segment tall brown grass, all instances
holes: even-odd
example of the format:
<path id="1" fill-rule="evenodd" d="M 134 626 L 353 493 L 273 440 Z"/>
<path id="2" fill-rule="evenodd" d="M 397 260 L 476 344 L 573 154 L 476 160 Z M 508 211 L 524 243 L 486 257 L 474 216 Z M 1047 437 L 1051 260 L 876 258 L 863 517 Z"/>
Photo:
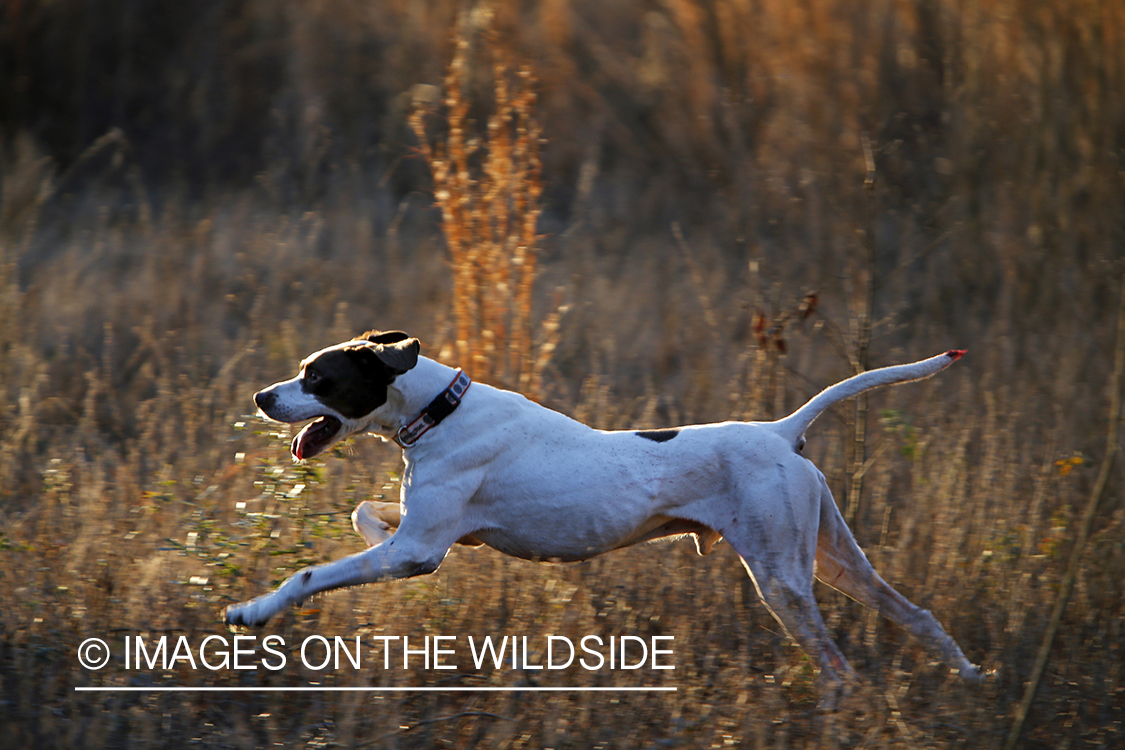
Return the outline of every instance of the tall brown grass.
<path id="1" fill-rule="evenodd" d="M 448 355 L 468 364 L 476 376 L 534 393 L 540 392 L 543 370 L 554 347 L 560 309 L 553 312 L 543 324 L 548 340 L 538 342 L 533 352 L 532 298 L 537 271 L 537 231 L 541 196 L 540 128 L 536 115 L 535 77 L 526 65 L 517 65 L 492 29 L 491 11 L 486 5 L 477 13 L 460 17 L 454 55 L 444 79 L 445 95 L 438 113 L 423 100 L 416 103 L 409 121 L 432 173 L 434 202 L 442 211 L 441 225 L 453 270 L 453 312 L 455 323 L 455 347 Z M 470 95 L 465 90 L 483 67 L 485 78 L 491 81 L 492 109 L 485 123 L 475 123 L 470 114 Z M 435 143 L 427 119 L 443 131 Z"/>
<path id="2" fill-rule="evenodd" d="M 442 77 L 456 51 L 457 2 L 210 3 L 194 14 L 133 0 L 95 24 L 99 4 L 22 2 L 0 6 L 4 44 L 0 229 L 0 725 L 8 747 L 292 746 L 403 747 L 787 747 L 1000 746 L 1010 730 L 1102 456 L 1122 243 L 1123 11 L 1118 5 L 990 0 L 974 3 L 713 2 L 492 4 L 499 45 L 461 51 L 474 75 Z M 229 634 L 218 621 L 223 605 L 261 592 L 301 566 L 360 549 L 346 514 L 371 494 L 394 497 L 400 458 L 375 440 L 356 440 L 319 462 L 291 463 L 286 430 L 251 416 L 253 391 L 285 376 L 305 353 L 370 327 L 409 329 L 452 364 L 489 372 L 594 425 L 609 428 L 776 416 L 850 371 L 967 346 L 970 355 L 940 378 L 874 394 L 867 411 L 818 421 L 806 450 L 855 517 L 855 532 L 885 579 L 937 615 L 973 659 L 998 672 L 982 690 L 961 687 L 891 624 L 828 591 L 818 591 L 827 623 L 862 678 L 842 713 L 817 715 L 810 663 L 778 631 L 728 547 L 702 559 L 685 543 L 642 547 L 574 566 L 531 565 L 485 550 L 455 549 L 436 576 L 326 595 L 268 626 L 292 645 L 307 635 L 563 635 L 674 634 L 675 672 L 637 674 L 384 671 L 374 649 L 359 672 L 126 670 L 118 660 L 96 673 L 79 667 L 75 648 L 87 637 Z M 1113 471 L 1021 741 L 1025 747 L 1111 747 L 1121 744 L 1125 556 L 1120 465 Z M 677 693 L 649 695 L 531 694 L 75 694 L 75 685 L 514 684 L 525 679 L 556 685 L 672 684 Z M 409 123 L 416 84 L 441 88 L 438 111 Z M 472 208 L 449 223 L 440 189 L 452 180 Z M 810 289 L 818 293 L 815 315 L 796 315 Z"/>

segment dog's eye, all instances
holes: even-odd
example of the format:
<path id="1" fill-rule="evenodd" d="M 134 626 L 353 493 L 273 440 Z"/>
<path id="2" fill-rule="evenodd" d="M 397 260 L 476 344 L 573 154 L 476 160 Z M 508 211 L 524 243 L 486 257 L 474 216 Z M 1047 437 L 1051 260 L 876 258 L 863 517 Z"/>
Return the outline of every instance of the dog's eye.
<path id="1" fill-rule="evenodd" d="M 304 375 L 304 379 L 306 383 L 310 385 L 314 385 L 322 379 L 322 376 L 318 373 L 314 371 L 306 371 Z"/>

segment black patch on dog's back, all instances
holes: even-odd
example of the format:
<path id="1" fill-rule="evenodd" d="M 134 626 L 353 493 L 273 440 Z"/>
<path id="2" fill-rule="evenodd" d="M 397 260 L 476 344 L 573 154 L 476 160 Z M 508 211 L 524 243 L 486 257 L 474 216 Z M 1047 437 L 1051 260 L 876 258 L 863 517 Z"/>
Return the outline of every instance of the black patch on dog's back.
<path id="1" fill-rule="evenodd" d="M 677 428 L 637 431 L 635 434 L 643 438 L 659 443 L 668 441 L 676 437 L 681 431 Z"/>

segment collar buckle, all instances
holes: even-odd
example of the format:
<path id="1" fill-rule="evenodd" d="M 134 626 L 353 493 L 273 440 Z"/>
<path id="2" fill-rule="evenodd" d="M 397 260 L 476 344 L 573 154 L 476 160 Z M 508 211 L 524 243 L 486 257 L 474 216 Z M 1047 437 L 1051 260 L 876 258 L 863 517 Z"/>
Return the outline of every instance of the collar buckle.
<path id="1" fill-rule="evenodd" d="M 459 368 L 451 384 L 427 406 L 422 411 L 418 417 L 398 430 L 392 439 L 403 449 L 412 447 L 423 434 L 440 423 L 456 409 L 471 384 L 471 379 Z"/>

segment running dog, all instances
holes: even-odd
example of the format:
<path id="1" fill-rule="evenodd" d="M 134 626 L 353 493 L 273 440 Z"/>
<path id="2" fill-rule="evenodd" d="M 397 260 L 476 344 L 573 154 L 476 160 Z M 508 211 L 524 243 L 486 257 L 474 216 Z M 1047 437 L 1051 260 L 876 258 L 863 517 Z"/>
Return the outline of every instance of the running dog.
<path id="1" fill-rule="evenodd" d="M 693 535 L 700 555 L 708 553 L 715 542 L 725 538 L 742 561 L 764 603 L 789 634 L 816 661 L 823 690 L 834 695 L 855 673 L 827 632 L 813 594 L 813 576 L 903 626 L 963 679 L 975 683 L 982 675 L 931 614 L 908 601 L 875 572 L 844 521 L 821 472 L 802 453 L 806 429 L 827 407 L 872 388 L 930 377 L 955 362 L 965 353 L 957 349 L 919 362 L 868 371 L 831 386 L 789 416 L 774 422 L 728 422 L 657 430 L 605 431 L 593 429 L 514 393 L 471 381 L 464 373 L 419 355 L 420 341 L 400 332 L 374 332 L 316 352 L 301 363 L 297 376 L 256 393 L 255 402 L 266 418 L 286 423 L 310 422 L 292 441 L 292 455 L 299 460 L 311 458 L 351 435 L 368 432 L 401 445 L 405 463 L 399 504 L 364 502 L 353 513 L 353 524 L 371 546 L 363 552 L 297 572 L 274 591 L 225 609 L 228 624 L 256 626 L 312 595 L 332 589 L 433 573 L 454 543 L 482 544 L 522 559 L 558 562 L 575 561 L 662 537 Z"/>

